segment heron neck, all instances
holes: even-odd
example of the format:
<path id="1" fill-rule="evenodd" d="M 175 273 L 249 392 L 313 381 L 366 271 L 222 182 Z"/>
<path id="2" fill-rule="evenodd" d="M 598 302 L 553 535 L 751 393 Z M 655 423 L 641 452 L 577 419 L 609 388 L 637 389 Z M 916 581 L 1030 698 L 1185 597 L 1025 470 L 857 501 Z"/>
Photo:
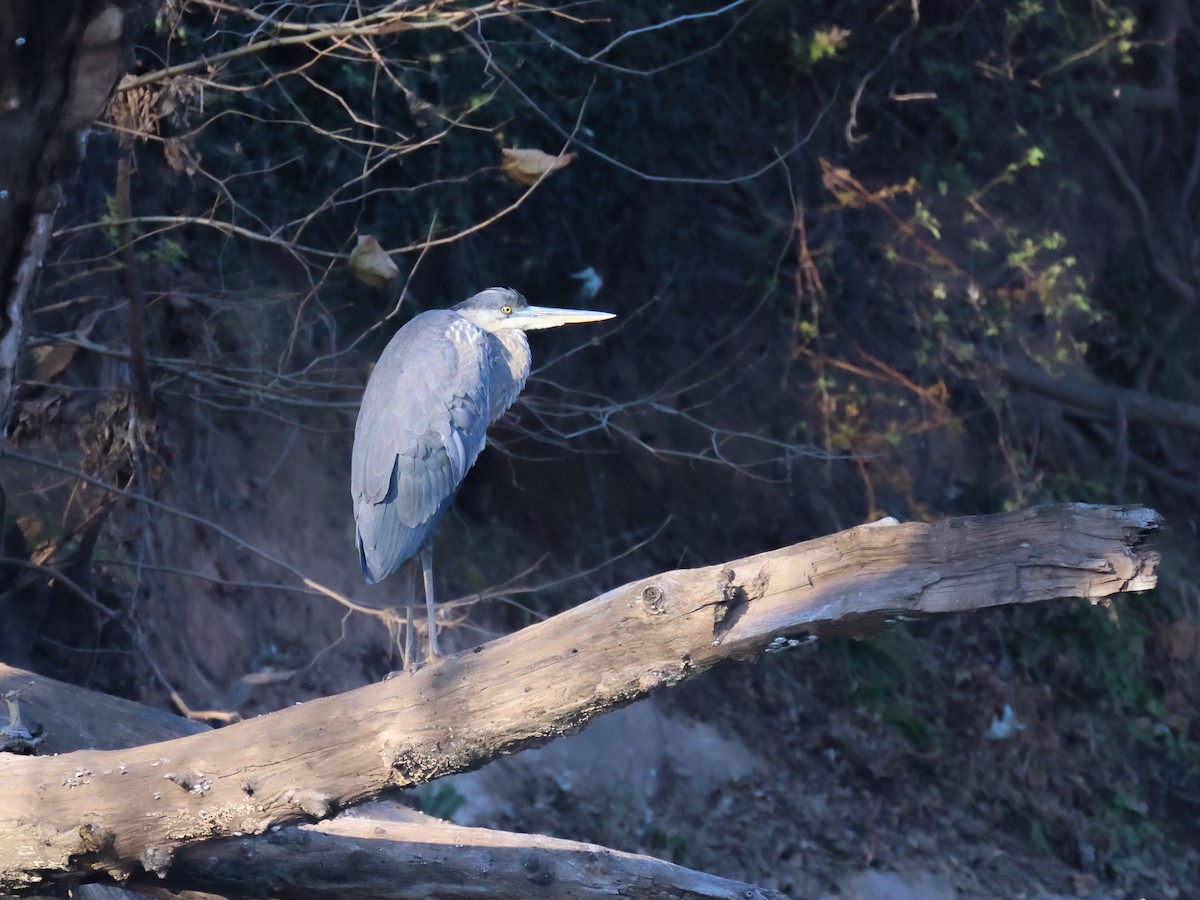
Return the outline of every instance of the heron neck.
<path id="1" fill-rule="evenodd" d="M 493 332 L 496 342 L 491 362 L 491 383 L 490 414 L 492 421 L 498 419 L 512 404 L 523 388 L 531 368 L 531 353 L 525 332 L 520 330 Z"/>

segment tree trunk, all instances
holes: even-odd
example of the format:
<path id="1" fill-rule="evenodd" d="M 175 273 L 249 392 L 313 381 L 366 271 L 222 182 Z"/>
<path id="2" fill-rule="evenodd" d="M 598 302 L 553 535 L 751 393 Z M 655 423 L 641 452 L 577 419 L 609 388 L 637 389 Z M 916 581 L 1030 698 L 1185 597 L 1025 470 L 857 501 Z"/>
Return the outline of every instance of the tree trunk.
<path id="1" fill-rule="evenodd" d="M 625 585 L 547 621 L 388 681 L 296 706 L 225 728 L 128 749 L 83 749 L 53 757 L 0 756 L 0 889 L 28 888 L 38 882 L 104 871 L 126 878 L 142 868 L 161 877 L 174 874 L 178 852 L 224 837 L 269 834 L 280 827 L 330 818 L 344 807 L 479 765 L 579 729 L 596 716 L 705 671 L 726 658 L 752 658 L 800 639 L 871 632 L 899 619 L 1066 597 L 1098 598 L 1154 587 L 1159 556 L 1145 541 L 1160 525 L 1156 512 L 1142 508 L 1073 504 L 927 524 L 882 522 L 717 566 L 668 572 Z"/>
<path id="2" fill-rule="evenodd" d="M 81 161 L 88 128 L 104 110 L 113 89 L 131 59 L 132 42 L 149 12 L 160 4 L 157 0 L 17 0 L 0 5 L 0 288 L 0 435 L 6 428 L 23 340 L 26 305 L 51 238 L 53 223 L 64 185 L 73 178 Z"/>

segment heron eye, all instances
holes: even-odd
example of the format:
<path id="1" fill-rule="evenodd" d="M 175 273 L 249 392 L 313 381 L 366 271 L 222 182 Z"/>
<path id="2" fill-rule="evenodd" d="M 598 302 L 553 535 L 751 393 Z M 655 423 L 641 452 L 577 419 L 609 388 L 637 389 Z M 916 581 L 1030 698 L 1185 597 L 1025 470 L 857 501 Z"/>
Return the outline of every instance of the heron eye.
<path id="1" fill-rule="evenodd" d="M 508 305 L 502 306 L 502 313 L 506 315 L 510 315 L 513 310 L 512 306 Z"/>

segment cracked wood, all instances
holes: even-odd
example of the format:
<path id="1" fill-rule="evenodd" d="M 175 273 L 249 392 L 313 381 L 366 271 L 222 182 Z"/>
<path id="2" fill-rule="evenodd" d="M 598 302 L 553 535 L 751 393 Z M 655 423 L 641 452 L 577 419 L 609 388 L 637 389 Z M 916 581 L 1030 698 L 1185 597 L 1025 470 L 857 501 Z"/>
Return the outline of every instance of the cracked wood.
<path id="1" fill-rule="evenodd" d="M 866 633 L 897 619 L 1074 596 L 1097 598 L 1154 587 L 1159 557 L 1146 540 L 1161 525 L 1155 512 L 1140 507 L 1100 507 L 1075 504 L 939 522 L 866 526 L 717 566 L 668 572 L 627 584 L 545 622 L 392 680 L 289 708 L 223 729 L 130 749 L 78 751 L 55 757 L 0 757 L 0 889 L 93 870 L 169 872 L 177 850 L 223 836 L 260 834 L 274 827 L 324 818 L 394 787 L 418 784 L 575 731 L 597 715 L 706 670 L 726 658 L 757 656 L 790 634 Z"/>

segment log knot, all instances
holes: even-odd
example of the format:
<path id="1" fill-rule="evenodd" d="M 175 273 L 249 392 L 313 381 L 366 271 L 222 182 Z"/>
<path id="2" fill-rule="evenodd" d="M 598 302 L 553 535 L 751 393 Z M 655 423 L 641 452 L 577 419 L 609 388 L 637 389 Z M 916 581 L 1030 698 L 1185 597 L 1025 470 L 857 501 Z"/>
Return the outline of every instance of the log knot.
<path id="1" fill-rule="evenodd" d="M 642 591 L 638 599 L 643 607 L 652 614 L 659 615 L 665 613 L 666 609 L 666 592 L 656 584 L 652 584 L 645 587 Z"/>
<path id="2" fill-rule="evenodd" d="M 213 787 L 213 777 L 195 769 L 186 772 L 180 773 L 169 772 L 165 774 L 164 778 L 179 786 L 192 795 L 198 797 L 205 797 Z"/>
<path id="3" fill-rule="evenodd" d="M 332 795 L 327 793 L 309 789 L 291 789 L 284 793 L 284 801 L 296 807 L 315 819 L 320 820 L 332 817 L 338 811 L 338 804 L 336 798 Z"/>
<path id="4" fill-rule="evenodd" d="M 749 604 L 764 596 L 769 584 L 769 577 L 765 569 L 761 569 L 748 584 L 736 582 L 736 572 L 730 568 L 723 568 L 719 574 L 717 588 L 719 595 L 717 602 L 713 606 L 713 644 L 717 646 L 745 612 Z"/>

